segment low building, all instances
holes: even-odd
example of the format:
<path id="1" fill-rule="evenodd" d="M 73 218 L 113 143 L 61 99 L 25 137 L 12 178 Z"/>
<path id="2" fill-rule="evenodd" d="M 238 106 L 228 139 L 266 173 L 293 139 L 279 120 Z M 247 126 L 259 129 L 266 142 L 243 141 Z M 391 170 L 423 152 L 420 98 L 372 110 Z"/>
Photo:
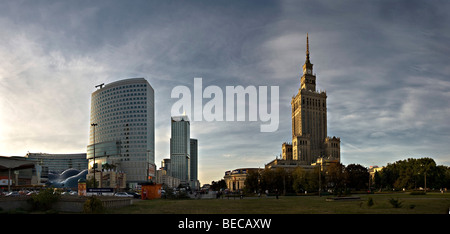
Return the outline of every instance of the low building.
<path id="1" fill-rule="evenodd" d="M 274 170 L 278 168 L 282 168 L 288 171 L 292 171 L 296 169 L 297 167 L 301 167 L 305 169 L 312 169 L 315 167 L 312 165 L 306 165 L 301 162 L 302 161 L 294 160 L 288 160 L 277 158 L 265 165 L 265 168 Z"/>
<path id="2" fill-rule="evenodd" d="M 0 156 L 0 190 L 9 190 L 22 186 L 31 186 L 38 185 L 39 177 L 38 170 L 35 170 L 40 167 L 36 162 L 28 160 L 23 157 L 12 157 Z"/>
<path id="3" fill-rule="evenodd" d="M 261 169 L 255 168 L 240 168 L 230 171 L 226 171 L 224 177 L 225 182 L 227 186 L 228 190 L 233 192 L 243 190 L 245 186 L 245 181 L 247 176 L 250 171 L 258 171 Z"/>
<path id="4" fill-rule="evenodd" d="M 326 146 L 326 155 L 322 157 L 315 157 L 315 161 L 311 163 L 306 162 L 295 158 L 292 153 L 293 147 L 291 143 L 286 143 L 286 142 L 282 144 L 282 154 L 278 157 L 266 164 L 265 163 L 265 168 L 272 169 L 282 168 L 288 171 L 294 171 L 298 166 L 306 170 L 312 170 L 318 165 L 322 165 L 322 171 L 329 165 L 332 163 L 340 163 L 340 155 L 339 138 L 331 138 L 327 137 L 325 142 Z"/>
<path id="5" fill-rule="evenodd" d="M 97 182 L 97 188 L 108 188 L 121 189 L 125 189 L 126 187 L 126 176 L 125 172 L 108 169 L 104 169 L 102 170 L 97 170 L 95 173 L 95 179 Z M 92 173 L 87 174 L 86 178 L 88 181 L 93 179 L 94 175 L 93 171 Z"/>
<path id="6" fill-rule="evenodd" d="M 181 181 L 180 179 L 175 177 L 171 176 L 169 172 L 171 167 L 171 160 L 166 158 L 161 161 L 161 167 L 160 169 L 156 171 L 156 174 L 154 182 L 160 184 L 162 184 L 171 188 L 176 188 L 180 185 Z"/>
<path id="7" fill-rule="evenodd" d="M 71 168 L 76 169 L 81 171 L 88 168 L 88 161 L 86 157 L 86 153 L 61 154 L 38 153 L 27 153 L 25 157 L 28 160 L 36 162 L 40 166 L 42 171 L 40 176 L 41 180 L 40 182 L 47 182 L 49 173 L 60 173 L 66 170 Z"/>
<path id="8" fill-rule="evenodd" d="M 155 183 L 165 185 L 171 188 L 176 188 L 181 184 L 181 180 L 180 179 L 169 175 L 166 170 L 163 170 L 161 169 L 156 171 Z"/>

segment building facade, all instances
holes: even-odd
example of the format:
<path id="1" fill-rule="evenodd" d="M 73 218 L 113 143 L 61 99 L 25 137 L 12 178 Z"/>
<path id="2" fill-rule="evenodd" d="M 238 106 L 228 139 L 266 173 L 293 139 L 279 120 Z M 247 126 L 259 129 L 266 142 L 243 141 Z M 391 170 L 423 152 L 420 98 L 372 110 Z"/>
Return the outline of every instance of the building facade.
<path id="1" fill-rule="evenodd" d="M 174 117 L 171 117 L 171 128 L 170 151 L 170 175 L 174 177 L 179 178 L 182 184 L 188 184 L 190 181 L 191 172 L 190 157 L 191 150 L 190 149 L 190 122 L 187 116 L 178 116 Z"/>
<path id="2" fill-rule="evenodd" d="M 245 181 L 249 172 L 251 171 L 255 172 L 259 172 L 261 170 L 257 168 L 238 168 L 240 169 L 235 169 L 231 171 L 226 171 L 224 176 L 224 180 L 226 184 L 229 191 L 234 192 L 243 190 L 245 187 Z"/>
<path id="3" fill-rule="evenodd" d="M 91 107 L 89 143 L 87 147 L 87 158 L 89 161 L 89 172 L 92 173 L 94 166 L 94 159 L 97 170 L 101 170 L 104 164 L 114 165 L 121 171 L 125 172 L 126 176 L 127 182 L 132 187 L 138 183 L 146 182 L 149 177 L 155 176 L 156 168 L 154 161 L 155 154 L 154 117 L 154 90 L 147 80 L 143 78 L 132 78 L 117 81 L 112 83 L 97 85 L 98 89 L 92 93 L 91 100 Z"/>
<path id="4" fill-rule="evenodd" d="M 88 161 L 86 158 L 86 153 L 62 154 L 35 153 L 27 153 L 25 157 L 29 160 L 36 161 L 42 168 L 42 170 L 47 176 L 49 172 L 54 173 L 60 173 L 66 170 L 71 168 L 79 170 L 83 170 L 88 168 Z"/>

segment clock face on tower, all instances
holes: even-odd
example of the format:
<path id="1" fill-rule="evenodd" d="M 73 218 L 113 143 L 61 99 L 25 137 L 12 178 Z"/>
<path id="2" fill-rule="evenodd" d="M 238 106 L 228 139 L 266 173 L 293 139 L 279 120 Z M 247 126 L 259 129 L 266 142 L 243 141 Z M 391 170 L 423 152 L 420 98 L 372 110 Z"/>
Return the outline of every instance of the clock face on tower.
<path id="1" fill-rule="evenodd" d="M 304 69 L 303 73 L 306 74 L 312 75 L 310 74 L 312 74 L 312 70 L 310 69 Z"/>

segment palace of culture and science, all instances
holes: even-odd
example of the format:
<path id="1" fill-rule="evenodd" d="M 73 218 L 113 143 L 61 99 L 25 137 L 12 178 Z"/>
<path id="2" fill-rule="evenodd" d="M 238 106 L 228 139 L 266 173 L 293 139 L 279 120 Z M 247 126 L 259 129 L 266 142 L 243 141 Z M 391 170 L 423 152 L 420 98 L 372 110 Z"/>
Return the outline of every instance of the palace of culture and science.
<path id="1" fill-rule="evenodd" d="M 326 92 L 316 90 L 316 76 L 313 71 L 313 65 L 310 61 L 309 44 L 309 39 L 307 34 L 306 53 L 306 60 L 302 68 L 303 72 L 300 81 L 300 87 L 297 94 L 293 96 L 291 101 L 292 113 L 292 143 L 282 143 L 282 158 L 273 160 L 265 166 L 271 168 L 283 167 L 284 168 L 294 168 L 299 166 L 306 167 L 323 163 L 340 162 L 340 138 L 327 136 L 327 107 L 326 103 L 327 97 Z"/>

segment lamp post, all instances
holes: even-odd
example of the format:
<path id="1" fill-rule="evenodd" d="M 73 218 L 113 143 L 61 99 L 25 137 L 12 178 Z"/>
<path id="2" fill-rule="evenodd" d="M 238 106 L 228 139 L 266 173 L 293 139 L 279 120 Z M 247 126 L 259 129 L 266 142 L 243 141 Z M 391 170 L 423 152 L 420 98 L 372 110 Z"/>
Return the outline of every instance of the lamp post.
<path id="1" fill-rule="evenodd" d="M 95 123 L 93 123 L 90 125 L 94 127 L 93 134 L 93 160 L 94 178 L 93 176 L 94 180 L 94 188 L 96 188 L 96 182 L 95 175 L 96 170 L 95 166 L 96 168 L 95 164 L 96 166 L 95 161 L 95 127 L 99 124 Z"/>
<path id="2" fill-rule="evenodd" d="M 425 194 L 427 191 L 426 178 L 426 170 L 424 173 L 424 178 L 425 176 L 424 180 Z"/>
<path id="3" fill-rule="evenodd" d="M 320 159 L 319 174 L 319 187 L 318 194 L 320 198 L 321 196 L 321 176 L 322 166 L 323 158 L 322 157 L 318 158 Z M 318 159 L 317 162 L 319 161 Z"/>
<path id="4" fill-rule="evenodd" d="M 427 166 L 425 164 L 421 164 L 421 167 L 425 168 L 424 169 L 424 188 L 425 194 L 427 192 L 426 177 L 427 170 Z"/>

